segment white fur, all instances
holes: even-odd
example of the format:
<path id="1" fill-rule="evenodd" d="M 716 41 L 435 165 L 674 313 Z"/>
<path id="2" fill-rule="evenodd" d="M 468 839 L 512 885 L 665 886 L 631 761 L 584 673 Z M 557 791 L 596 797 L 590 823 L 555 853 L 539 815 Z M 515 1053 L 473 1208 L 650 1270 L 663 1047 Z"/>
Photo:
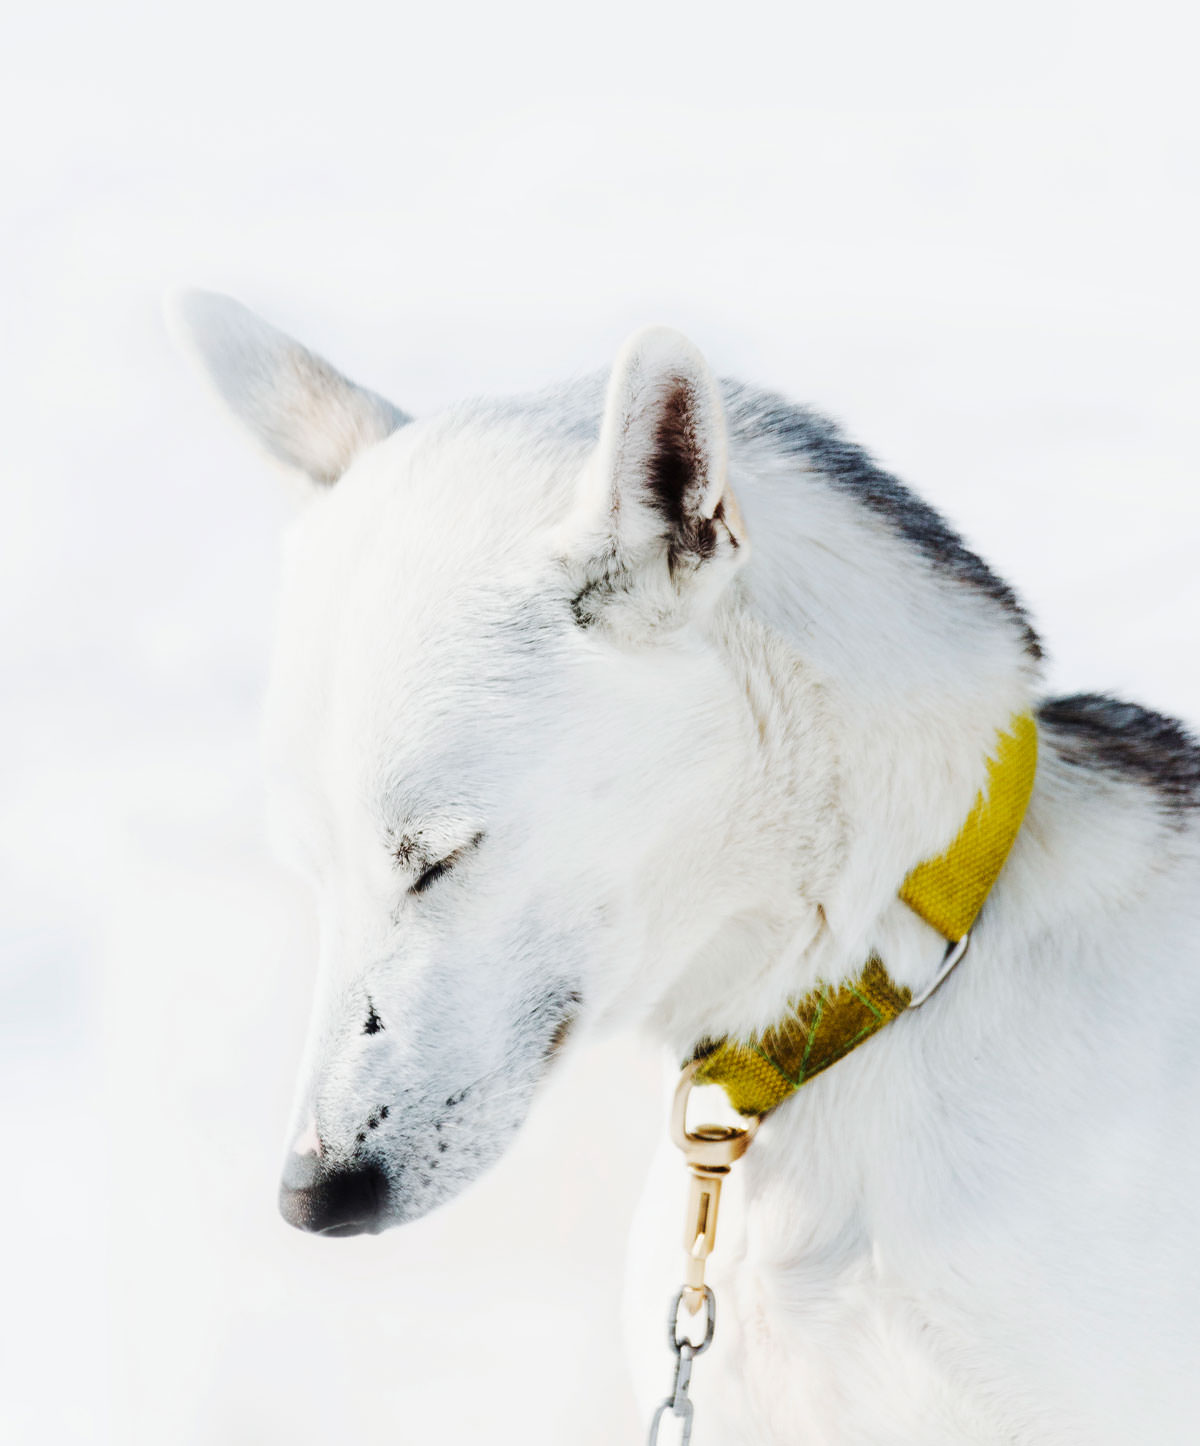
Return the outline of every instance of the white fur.
<path id="1" fill-rule="evenodd" d="M 347 1158 L 364 1119 L 385 1100 L 393 1110 L 367 1143 L 391 1179 L 391 1219 L 411 1219 L 478 1174 L 522 1121 L 558 1026 L 643 1022 L 681 1059 L 699 1038 L 767 1026 L 799 990 L 856 974 L 872 948 L 915 990 L 934 977 L 945 943 L 895 897 L 906 871 L 947 844 L 971 807 L 996 730 L 1032 703 L 1038 678 L 1011 616 L 990 597 L 935 568 L 881 519 L 765 440 L 726 438 L 719 390 L 691 344 L 659 330 L 636 338 L 615 366 L 599 432 L 594 388 L 406 424 L 349 394 L 350 425 L 323 393 L 290 453 L 346 474 L 299 515 L 289 536 L 280 641 L 268 713 L 278 835 L 317 888 L 323 925 L 322 976 L 295 1129 L 314 1116 L 325 1156 Z M 965 960 L 942 990 L 775 1112 L 740 1167 L 715 1260 L 720 1343 L 696 1368 L 696 1446 L 1192 1442 L 1200 1438 L 1197 1106 L 1197 836 L 1132 780 L 1068 765 L 1046 738 L 1030 814 Z M 675 567 L 644 485 L 645 460 L 663 395 L 680 378 L 688 388 L 699 472 L 691 508 L 717 531 L 711 556 Z M 678 1275 L 682 1168 L 668 1150 L 649 1193 L 631 1277 L 647 1408 L 664 1393 L 669 1358 L 645 1358 Z M 423 894 L 408 893 L 417 865 L 461 850 L 458 864 Z M 600 578 L 596 606 L 581 627 L 571 603 Z M 368 998 L 386 1027 L 363 1035 Z"/>

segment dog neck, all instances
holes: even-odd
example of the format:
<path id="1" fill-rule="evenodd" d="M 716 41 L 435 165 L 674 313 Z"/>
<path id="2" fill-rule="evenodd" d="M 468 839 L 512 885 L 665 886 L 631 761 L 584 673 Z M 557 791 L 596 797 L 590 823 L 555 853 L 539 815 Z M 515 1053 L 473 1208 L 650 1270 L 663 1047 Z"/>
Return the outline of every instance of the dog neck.
<path id="1" fill-rule="evenodd" d="M 749 703 L 757 738 L 752 766 L 738 781 L 725 823 L 727 875 L 742 884 L 663 999 L 658 1019 L 673 1048 L 687 1053 L 701 1037 L 759 1033 L 777 1021 L 790 997 L 856 978 L 872 954 L 884 959 L 892 979 L 917 995 L 933 981 L 945 955 L 946 939 L 898 898 L 903 881 L 916 865 L 937 855 L 957 833 L 987 779 L 987 758 L 1009 720 L 1030 710 L 1038 657 L 1012 613 L 986 592 L 946 578 L 865 516 L 858 503 L 831 495 L 822 478 L 775 474 L 761 461 L 741 495 L 756 549 L 729 605 L 713 623 L 713 637 Z"/>

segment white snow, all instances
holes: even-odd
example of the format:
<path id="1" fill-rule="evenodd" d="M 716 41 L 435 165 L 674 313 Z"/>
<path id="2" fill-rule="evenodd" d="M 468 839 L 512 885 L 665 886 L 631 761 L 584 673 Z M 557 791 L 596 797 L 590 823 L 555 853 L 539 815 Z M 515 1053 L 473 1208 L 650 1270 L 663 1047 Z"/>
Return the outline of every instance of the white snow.
<path id="1" fill-rule="evenodd" d="M 270 861 L 261 836 L 256 735 L 285 495 L 168 346 L 159 303 L 179 283 L 225 288 L 414 413 L 469 392 L 518 389 L 605 364 L 629 329 L 657 319 L 687 330 L 718 366 L 825 406 L 954 520 L 1027 597 L 1050 644 L 1054 686 L 1115 688 L 1166 710 L 1200 718 L 1197 439 L 1197 114 L 1185 7 L 1155 1 L 1133 10 L 1071 4 L 651 5 L 288 6 L 218 0 L 200 7 L 57 2 L 8 16 L 0 115 L 5 141 L 2 388 L 8 460 L 1 548 L 0 1064 L 4 1111 L 0 1440 L 41 1443 L 605 1442 L 640 1439 L 616 1343 L 622 1233 L 659 1120 L 657 1063 L 630 1040 L 573 1064 L 510 1159 L 461 1202 L 401 1233 L 334 1243 L 300 1237 L 276 1218 L 274 1195 L 313 959 L 307 904 Z"/>

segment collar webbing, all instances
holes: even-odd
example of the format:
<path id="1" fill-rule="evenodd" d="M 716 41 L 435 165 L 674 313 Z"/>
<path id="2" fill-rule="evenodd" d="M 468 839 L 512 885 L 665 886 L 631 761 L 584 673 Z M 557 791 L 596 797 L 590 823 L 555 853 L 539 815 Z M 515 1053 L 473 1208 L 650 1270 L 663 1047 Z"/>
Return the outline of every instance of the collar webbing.
<path id="1" fill-rule="evenodd" d="M 836 986 L 821 985 L 790 1004 L 785 1018 L 748 1044 L 728 1039 L 700 1046 L 693 1058 L 702 1060 L 694 1082 L 721 1085 L 735 1110 L 746 1116 L 763 1116 L 814 1076 L 830 1067 L 912 1005 L 912 991 L 893 982 L 880 958 L 871 956 L 857 980 Z M 987 781 L 958 835 L 943 853 L 916 866 L 906 878 L 898 896 L 953 945 L 968 933 L 1002 869 L 1018 833 L 1032 792 L 1037 760 L 1037 729 L 1031 715 L 1019 715 L 1000 733 L 994 755 L 987 759 Z"/>

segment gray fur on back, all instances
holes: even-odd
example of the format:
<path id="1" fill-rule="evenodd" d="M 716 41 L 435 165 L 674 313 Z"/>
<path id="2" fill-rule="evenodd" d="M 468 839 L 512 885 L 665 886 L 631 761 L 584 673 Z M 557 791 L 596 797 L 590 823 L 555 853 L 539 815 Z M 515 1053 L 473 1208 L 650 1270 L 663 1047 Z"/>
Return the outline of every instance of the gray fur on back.
<path id="1" fill-rule="evenodd" d="M 1053 735 L 1060 756 L 1071 765 L 1085 769 L 1099 769 L 1154 791 L 1170 813 L 1178 817 L 1200 805 L 1200 745 L 1179 722 L 1142 706 L 1105 695 L 1078 694 L 1047 699 L 1038 707 L 1039 724 Z"/>

